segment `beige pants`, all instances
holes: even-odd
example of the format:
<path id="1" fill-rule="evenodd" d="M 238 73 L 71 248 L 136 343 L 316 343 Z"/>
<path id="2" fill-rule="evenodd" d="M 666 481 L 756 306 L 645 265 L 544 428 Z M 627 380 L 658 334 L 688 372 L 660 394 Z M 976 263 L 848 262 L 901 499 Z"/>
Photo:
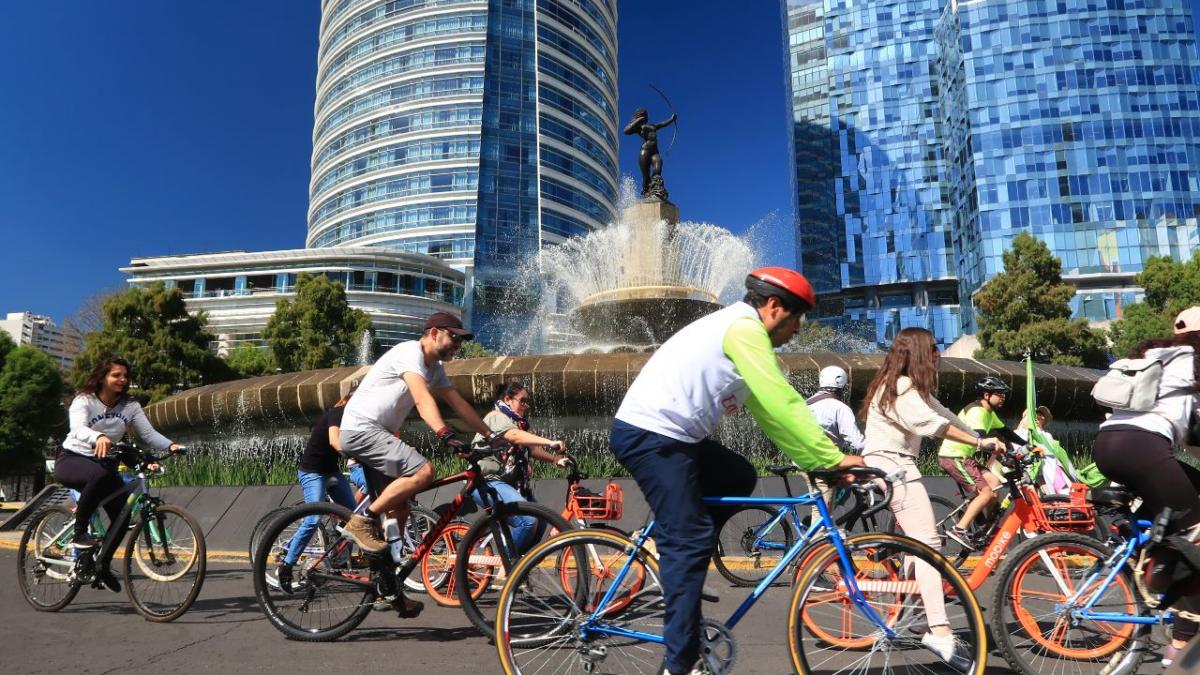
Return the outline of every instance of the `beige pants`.
<path id="1" fill-rule="evenodd" d="M 868 454 L 863 457 L 867 465 L 880 468 L 890 473 L 902 467 L 907 470 L 907 480 L 895 482 L 890 507 L 903 534 L 927 545 L 937 551 L 941 549 L 943 544 L 937 532 L 934 514 L 926 489 L 919 479 L 920 474 L 911 458 L 890 454 Z M 935 568 L 920 559 L 907 559 L 905 563 L 906 569 L 915 567 L 914 572 L 926 611 L 928 626 L 948 625 L 941 576 Z"/>

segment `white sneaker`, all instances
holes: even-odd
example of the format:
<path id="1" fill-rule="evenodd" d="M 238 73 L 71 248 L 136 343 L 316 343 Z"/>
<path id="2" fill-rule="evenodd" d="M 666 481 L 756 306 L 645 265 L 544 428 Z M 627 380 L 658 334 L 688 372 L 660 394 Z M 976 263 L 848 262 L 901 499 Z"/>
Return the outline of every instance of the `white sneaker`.
<path id="1" fill-rule="evenodd" d="M 926 633 L 921 640 L 922 645 L 936 653 L 943 661 L 948 662 L 954 656 L 956 643 L 954 635 L 938 636 L 931 633 Z"/>

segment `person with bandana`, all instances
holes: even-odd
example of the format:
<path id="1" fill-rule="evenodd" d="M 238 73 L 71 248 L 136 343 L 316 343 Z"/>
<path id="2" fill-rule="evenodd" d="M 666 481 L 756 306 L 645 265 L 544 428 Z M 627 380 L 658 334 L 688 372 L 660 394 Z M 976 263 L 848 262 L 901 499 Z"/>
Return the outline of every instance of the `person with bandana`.
<path id="1" fill-rule="evenodd" d="M 495 435 L 503 437 L 514 444 L 499 456 L 482 459 L 479 463 L 491 488 L 498 494 L 502 502 L 534 501 L 530 489 L 532 475 L 531 458 L 565 468 L 572 463 L 571 458 L 565 455 L 565 445 L 562 441 L 548 439 L 531 433 L 528 414 L 532 404 L 529 389 L 517 381 L 497 386 L 493 408 L 482 419 Z M 508 521 L 518 550 L 523 554 L 536 539 L 536 519 L 529 516 L 511 516 Z M 477 504 L 483 505 L 482 495 L 477 491 L 472 494 Z M 482 435 L 476 435 L 475 442 L 482 440 Z"/>

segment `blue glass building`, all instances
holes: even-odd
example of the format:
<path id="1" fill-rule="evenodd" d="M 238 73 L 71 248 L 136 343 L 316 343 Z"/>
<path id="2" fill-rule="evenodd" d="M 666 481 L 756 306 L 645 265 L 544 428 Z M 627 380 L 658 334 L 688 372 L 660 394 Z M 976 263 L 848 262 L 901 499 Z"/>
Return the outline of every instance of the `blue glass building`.
<path id="1" fill-rule="evenodd" d="M 617 132 L 616 0 L 323 0 L 320 32 L 307 247 L 372 246 L 433 255 L 468 274 L 467 312 L 474 328 L 485 335 L 501 331 L 490 308 L 505 292 L 514 268 L 543 247 L 614 221 L 617 192 Z"/>
<path id="2" fill-rule="evenodd" d="M 784 0 L 796 161 L 797 257 L 806 274 L 817 279 L 823 319 L 830 321 L 866 320 L 883 342 L 900 327 L 914 325 L 932 328 L 942 345 L 975 328 L 970 296 L 1002 269 L 1001 254 L 1017 231 L 1029 230 L 1063 260 L 1064 278 L 1077 286 L 1076 314 L 1095 320 L 1112 319 L 1138 294 L 1131 280 L 1151 254 L 1188 258 L 1197 241 L 1200 104 L 1193 19 L 1185 0 L 976 0 L 969 2 L 907 0 L 873 2 Z M 827 168 L 811 160 L 828 156 Z"/>
<path id="3" fill-rule="evenodd" d="M 866 4 L 852 0 L 784 0 L 795 175 L 797 261 L 819 293 L 818 316 L 826 321 L 865 323 L 878 341 L 887 343 L 900 328 L 915 325 L 930 328 L 945 345 L 958 337 L 958 292 L 952 244 L 952 214 L 944 193 L 943 165 L 939 139 L 937 72 L 938 45 L 934 34 L 941 12 L 939 0 L 877 0 Z"/>

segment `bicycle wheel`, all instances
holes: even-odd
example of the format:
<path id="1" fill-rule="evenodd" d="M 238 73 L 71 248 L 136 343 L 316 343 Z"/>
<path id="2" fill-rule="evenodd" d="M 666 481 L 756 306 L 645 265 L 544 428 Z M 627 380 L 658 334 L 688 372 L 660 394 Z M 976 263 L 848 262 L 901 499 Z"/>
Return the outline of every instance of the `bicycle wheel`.
<path id="1" fill-rule="evenodd" d="M 421 561 L 421 577 L 426 591 L 438 605 L 448 607 L 460 607 L 461 603 L 458 598 L 461 589 L 454 574 L 454 569 L 461 542 L 471 527 L 464 521 L 455 521 L 446 526 L 429 552 Z M 485 541 L 471 554 L 476 560 L 469 563 L 468 576 L 468 587 L 472 596 L 477 599 L 491 584 L 493 571 L 499 568 L 500 564 L 490 546 L 490 541 Z"/>
<path id="2" fill-rule="evenodd" d="M 772 524 L 780 510 L 763 506 L 751 505 L 738 510 L 725 523 L 719 532 L 712 562 L 720 574 L 736 586 L 755 586 L 766 576 L 795 542 L 796 535 L 787 515 Z M 781 577 L 780 583 L 788 582 Z"/>
<path id="3" fill-rule="evenodd" d="M 136 611 L 150 622 L 169 622 L 183 615 L 195 601 L 204 582 L 206 569 L 206 547 L 202 529 L 196 521 L 182 509 L 173 505 L 158 505 L 148 516 L 139 520 L 134 527 L 126 544 L 123 568 L 123 574 L 128 596 Z"/>
<path id="4" fill-rule="evenodd" d="M 416 550 L 429 532 L 435 528 L 439 520 L 438 514 L 430 509 L 414 504 L 410 508 L 410 513 L 404 534 L 404 548 L 406 553 L 411 553 Z M 447 579 L 451 576 L 452 569 L 448 568 L 441 575 L 426 579 L 423 570 L 421 579 L 411 574 L 404 581 L 405 589 L 412 592 L 426 593 L 429 587 L 437 588 L 445 584 Z"/>
<path id="5" fill-rule="evenodd" d="M 272 625 L 290 638 L 305 641 L 332 641 L 346 634 L 362 622 L 368 614 L 377 595 L 374 576 L 366 557 L 351 540 L 340 533 L 351 516 L 351 511 L 333 503 L 307 503 L 290 509 L 268 528 L 254 563 L 253 575 L 256 598 Z M 301 522 L 310 517 L 314 519 L 312 532 L 292 566 L 292 582 L 283 589 L 277 578 L 277 570 Z"/>
<path id="6" fill-rule="evenodd" d="M 53 506 L 46 509 L 32 519 L 20 541 L 18 552 L 18 581 L 26 601 L 38 611 L 57 611 L 68 605 L 75 597 L 81 585 L 73 573 L 75 562 L 75 550 L 68 547 L 74 537 L 74 514 L 65 506 Z"/>
<path id="7" fill-rule="evenodd" d="M 544 672 L 549 673 L 584 672 L 661 673 L 664 645 L 604 633 L 605 628 L 662 635 L 665 609 L 657 561 L 646 549 L 635 549 L 628 537 L 609 531 L 585 529 L 560 534 L 534 548 L 518 562 L 500 594 L 497 608 L 496 645 L 505 674 Z M 589 565 L 576 567 L 577 574 L 572 583 L 564 584 L 561 560 L 591 560 Z M 598 603 L 611 591 L 611 598 L 622 605 L 618 610 L 613 603 L 601 608 Z M 589 621 L 593 614 L 600 614 L 597 620 Z"/>
<path id="8" fill-rule="evenodd" d="M 933 549 L 905 537 L 891 534 L 863 534 L 844 541 L 852 569 L 846 569 L 836 548 L 827 546 L 807 563 L 793 592 L 789 613 L 788 646 L 794 669 L 798 674 L 854 672 L 887 673 L 917 673 L 982 675 L 986 667 L 987 645 L 985 624 L 978 603 L 960 573 Z M 956 645 L 951 664 L 922 644 L 926 619 L 915 570 L 927 569 L 937 578 L 932 582 L 945 591 L 945 614 Z M 847 581 L 852 573 L 861 597 L 855 595 Z"/>
<path id="9" fill-rule="evenodd" d="M 291 506 L 280 506 L 270 511 L 260 518 L 255 525 L 249 539 L 248 551 L 249 555 L 248 560 L 250 565 L 252 566 L 263 536 L 272 521 L 294 506 L 304 503 L 305 502 L 297 502 Z"/>
<path id="10" fill-rule="evenodd" d="M 944 543 L 940 553 L 946 558 L 957 568 L 962 570 L 971 557 L 972 550 L 963 546 L 953 539 L 947 536 L 946 532 L 955 525 L 961 517 L 967 502 L 957 503 L 945 497 L 930 494 L 929 497 L 933 510 L 936 530 Z M 972 526 L 970 532 L 974 536 L 978 534 L 978 523 L 983 519 L 982 514 Z"/>
<path id="11" fill-rule="evenodd" d="M 1021 544 L 1011 551 L 997 573 L 997 584 L 992 600 L 991 617 L 1001 652 L 1010 665 L 1026 675 L 1059 672 L 1087 675 L 1092 674 L 1123 675 L 1135 672 L 1145 654 L 1150 626 L 1137 624 L 1093 621 L 1079 618 L 1067 604 L 1068 599 L 1077 594 L 1086 601 L 1099 592 L 1099 600 L 1093 607 L 1093 611 L 1138 616 L 1148 616 L 1148 611 L 1135 585 L 1131 570 L 1125 566 L 1106 588 L 1102 582 L 1108 571 L 1104 562 L 1113 554 L 1111 549 L 1086 535 L 1062 533 L 1042 534 Z"/>
<path id="12" fill-rule="evenodd" d="M 532 517 L 536 522 L 531 540 L 525 544 L 526 551 L 555 531 L 562 532 L 575 528 L 560 515 L 541 505 L 530 502 L 500 503 L 489 513 L 478 519 L 464 536 L 459 545 L 455 563 L 455 583 L 460 590 L 458 598 L 466 615 L 473 625 L 488 637 L 494 637 L 494 600 L 485 593 L 475 596 L 461 593 L 461 589 L 474 587 L 481 575 L 486 574 L 493 584 L 502 579 L 520 557 L 522 552 L 517 550 L 508 518 L 513 516 Z M 461 555 L 464 550 L 470 555 Z"/>

